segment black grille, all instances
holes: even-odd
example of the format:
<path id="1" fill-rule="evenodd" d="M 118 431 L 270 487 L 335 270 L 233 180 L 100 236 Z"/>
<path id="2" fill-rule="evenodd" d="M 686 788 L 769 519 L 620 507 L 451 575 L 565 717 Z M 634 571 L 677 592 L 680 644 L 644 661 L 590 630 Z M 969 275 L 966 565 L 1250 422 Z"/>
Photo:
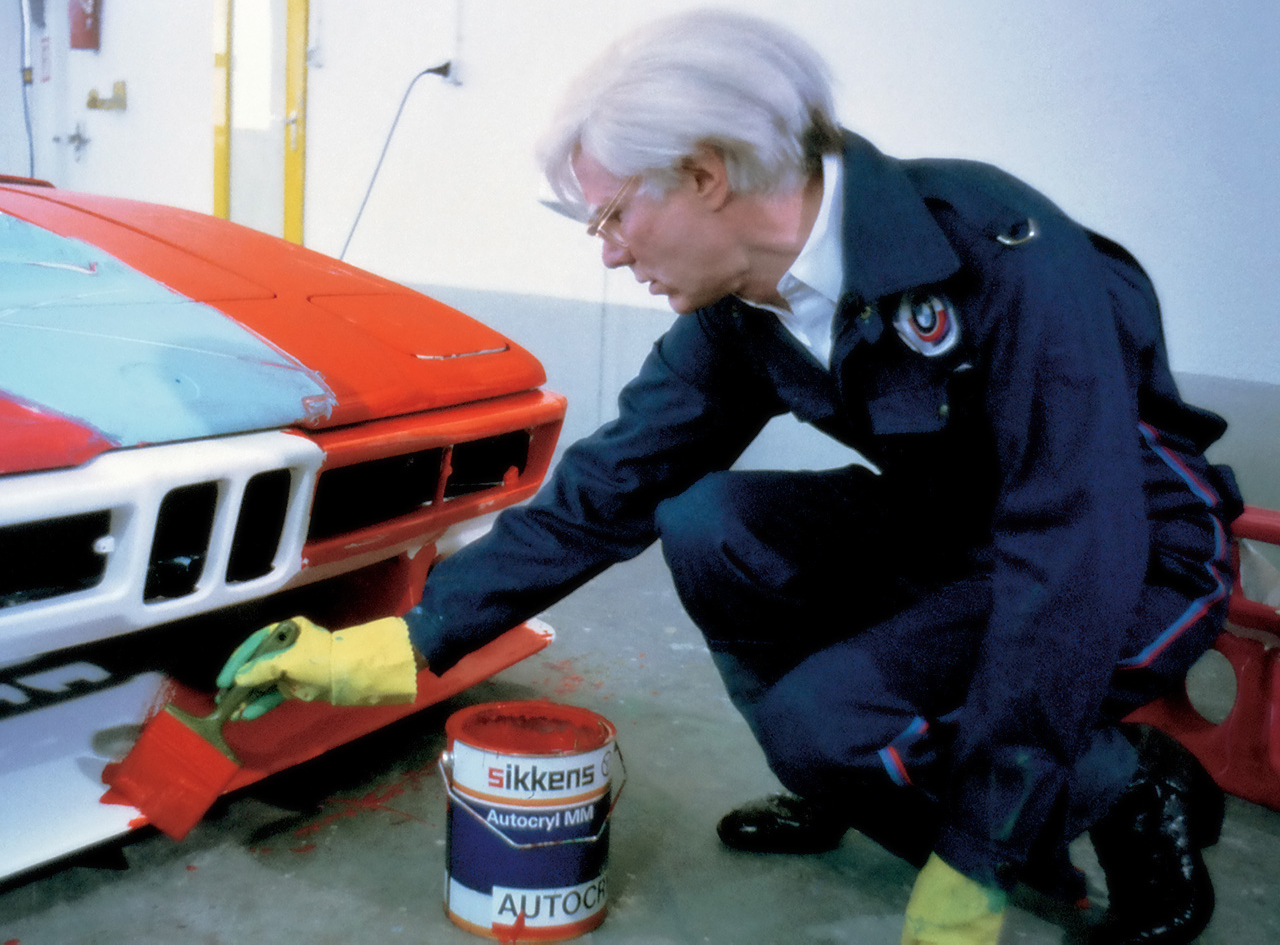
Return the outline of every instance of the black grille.
<path id="1" fill-rule="evenodd" d="M 291 485 L 291 472 L 285 468 L 255 475 L 246 485 L 228 563 L 226 578 L 229 583 L 250 581 L 270 573 L 283 533 Z"/>
<path id="2" fill-rule="evenodd" d="M 514 467 L 521 474 L 527 462 L 531 438 L 529 432 L 517 431 L 511 433 L 456 445 L 453 449 L 450 463 L 451 472 L 444 491 L 444 499 L 455 498 L 502 485 L 507 472 Z"/>
<path id="3" fill-rule="evenodd" d="M 105 573 L 107 557 L 95 550 L 95 544 L 109 532 L 111 515 L 109 511 L 96 512 L 0 527 L 0 608 L 84 590 L 97 585 Z"/>
<path id="4" fill-rule="evenodd" d="M 415 511 L 433 501 L 440 473 L 443 449 L 437 448 L 333 469 L 322 473 L 317 485 L 308 535 L 309 540 L 319 540 L 381 523 Z"/>
<path id="5" fill-rule="evenodd" d="M 203 571 L 213 524 L 218 494 L 217 483 L 209 482 L 180 487 L 169 492 L 161 503 L 149 561 L 143 599 L 148 602 L 185 596 L 193 592 Z"/>

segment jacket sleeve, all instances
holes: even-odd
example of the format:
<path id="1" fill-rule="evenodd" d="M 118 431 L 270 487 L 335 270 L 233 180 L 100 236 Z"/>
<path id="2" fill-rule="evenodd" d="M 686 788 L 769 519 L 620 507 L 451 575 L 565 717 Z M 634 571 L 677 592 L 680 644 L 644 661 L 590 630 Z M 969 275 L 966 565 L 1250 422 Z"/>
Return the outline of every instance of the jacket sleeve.
<path id="1" fill-rule="evenodd" d="M 985 374 L 984 408 L 998 463 L 998 489 L 989 544 L 992 608 L 969 692 L 955 719 L 956 734 L 939 856 L 979 881 L 1009 886 L 1026 860 L 1031 846 L 1065 800 L 1068 772 L 1095 735 L 1102 701 L 1142 586 L 1148 554 L 1136 396 L 1130 386 L 1105 279 L 1082 234 L 1067 225 L 1048 230 L 1043 240 L 1005 252 L 998 277 L 990 280 L 979 303 L 992 317 L 978 356 Z"/>
<path id="2" fill-rule="evenodd" d="M 759 381 L 759 372 L 747 371 L 738 345 L 713 311 L 682 316 L 656 344 L 636 377 L 620 392 L 618 418 L 567 449 L 549 481 L 530 504 L 502 512 L 490 533 L 436 565 L 429 577 L 421 603 L 407 614 L 412 640 L 435 672 L 442 672 L 466 654 L 557 601 L 612 564 L 636 556 L 656 539 L 654 512 L 660 502 L 683 491 L 708 472 L 729 467 L 777 410 Z"/>

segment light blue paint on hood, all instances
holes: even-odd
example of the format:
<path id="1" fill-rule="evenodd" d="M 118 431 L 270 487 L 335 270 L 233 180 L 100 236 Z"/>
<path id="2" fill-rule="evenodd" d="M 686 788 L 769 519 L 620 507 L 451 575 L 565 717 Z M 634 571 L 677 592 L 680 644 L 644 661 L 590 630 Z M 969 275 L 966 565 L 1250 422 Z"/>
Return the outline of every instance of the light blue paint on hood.
<path id="1" fill-rule="evenodd" d="M 82 421 L 124 446 L 171 441 L 281 427 L 328 417 L 337 400 L 319 375 L 217 309 L 186 298 L 94 247 L 0 213 L 0 389 Z"/>

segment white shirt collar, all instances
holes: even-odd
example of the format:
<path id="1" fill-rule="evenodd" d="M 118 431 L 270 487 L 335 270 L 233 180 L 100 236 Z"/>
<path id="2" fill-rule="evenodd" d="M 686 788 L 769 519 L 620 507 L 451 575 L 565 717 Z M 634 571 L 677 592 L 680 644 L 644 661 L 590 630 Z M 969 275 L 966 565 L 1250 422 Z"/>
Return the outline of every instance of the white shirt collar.
<path id="1" fill-rule="evenodd" d="M 774 313 L 788 330 L 824 365 L 829 365 L 832 342 L 832 325 L 843 281 L 841 224 L 843 215 L 842 158 L 833 154 L 823 157 L 823 194 L 817 217 L 801 252 L 777 285 L 779 293 L 787 302 L 790 310 L 769 306 L 760 306 Z"/>
<path id="2" fill-rule="evenodd" d="M 819 211 L 807 240 L 798 257 L 779 283 L 779 292 L 787 299 L 789 284 L 799 282 L 816 291 L 834 306 L 838 301 L 843 282 L 841 225 L 843 213 L 842 167 L 843 163 L 840 155 L 830 154 L 823 157 L 823 195 Z"/>

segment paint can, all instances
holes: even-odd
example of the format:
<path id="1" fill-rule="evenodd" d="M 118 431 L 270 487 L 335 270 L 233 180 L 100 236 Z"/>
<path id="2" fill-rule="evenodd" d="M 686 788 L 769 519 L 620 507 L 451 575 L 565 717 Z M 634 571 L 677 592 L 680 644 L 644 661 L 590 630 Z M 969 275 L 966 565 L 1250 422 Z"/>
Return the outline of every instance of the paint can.
<path id="1" fill-rule="evenodd" d="M 626 782 L 612 722 L 589 710 L 543 701 L 514 701 L 480 704 L 455 712 L 446 722 L 447 747 L 439 762 L 448 796 L 444 906 L 449 919 L 467 931 L 506 942 L 544 942 L 572 938 L 596 928 L 605 918 L 607 903 L 606 869 L 611 814 L 623 787 L 611 788 L 615 760 Z"/>

